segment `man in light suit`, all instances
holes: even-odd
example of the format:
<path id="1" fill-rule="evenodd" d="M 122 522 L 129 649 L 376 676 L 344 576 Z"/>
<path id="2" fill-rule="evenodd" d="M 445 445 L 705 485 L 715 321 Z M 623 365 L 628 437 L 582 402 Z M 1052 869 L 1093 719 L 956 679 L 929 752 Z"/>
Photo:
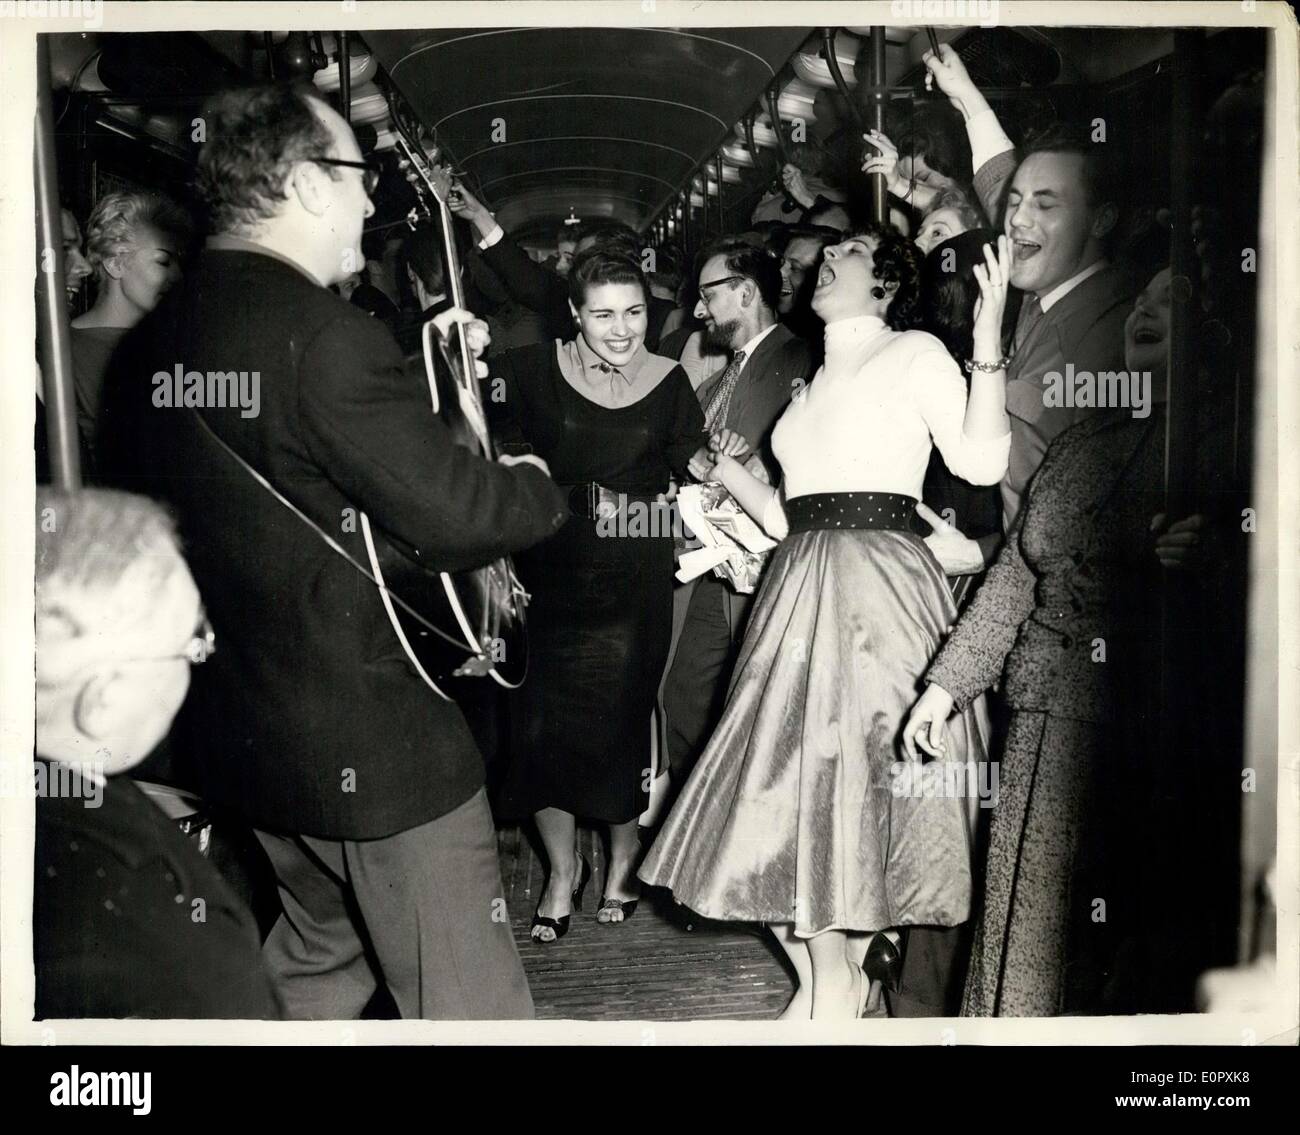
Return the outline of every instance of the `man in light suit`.
<path id="1" fill-rule="evenodd" d="M 724 428 L 742 436 L 775 484 L 780 472 L 770 447 L 771 430 L 794 394 L 813 376 L 810 347 L 777 320 L 783 279 L 779 260 L 767 250 L 739 237 L 722 237 L 700 252 L 699 299 L 695 315 L 706 323 L 706 340 L 711 348 L 732 352 L 725 369 L 707 379 L 697 390 L 710 435 Z M 663 689 L 668 754 L 673 781 L 678 785 L 686 778 L 718 719 L 752 597 L 739 594 L 710 572 L 696 580 Z"/>

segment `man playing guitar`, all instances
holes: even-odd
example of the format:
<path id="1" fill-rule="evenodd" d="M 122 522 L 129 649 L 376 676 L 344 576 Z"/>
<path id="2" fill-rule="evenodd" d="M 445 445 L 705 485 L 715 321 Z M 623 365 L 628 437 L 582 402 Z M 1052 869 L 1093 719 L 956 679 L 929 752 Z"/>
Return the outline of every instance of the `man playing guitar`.
<path id="1" fill-rule="evenodd" d="M 212 214 L 213 235 L 194 270 L 141 327 L 130 350 L 132 383 L 147 389 L 133 398 L 126 484 L 162 495 L 171 503 L 219 645 L 191 692 L 183 747 L 193 785 L 211 803 L 230 807 L 252 824 L 275 872 L 284 909 L 263 950 L 290 1018 L 355 1019 L 382 980 L 405 1018 L 529 1018 L 533 1007 L 506 915 L 481 759 L 458 707 L 429 690 L 404 652 L 369 574 L 360 517 L 433 573 L 479 568 L 550 536 L 565 520 L 566 502 L 538 458 L 489 460 L 458 444 L 430 409 L 428 391 L 405 374 L 400 350 L 385 326 L 326 290 L 356 268 L 363 223 L 372 213 L 373 176 L 346 121 L 323 102 L 281 87 L 223 94 L 209 112 L 196 183 Z M 187 372 L 251 372 L 260 380 L 260 411 L 252 417 L 216 405 L 158 408 L 148 400 L 148 375 L 179 365 Z"/>

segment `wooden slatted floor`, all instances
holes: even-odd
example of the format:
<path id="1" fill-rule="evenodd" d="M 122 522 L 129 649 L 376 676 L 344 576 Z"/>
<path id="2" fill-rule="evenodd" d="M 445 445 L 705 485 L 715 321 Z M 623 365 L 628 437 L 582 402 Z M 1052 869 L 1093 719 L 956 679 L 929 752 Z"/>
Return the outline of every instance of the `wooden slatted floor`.
<path id="1" fill-rule="evenodd" d="M 603 888 L 606 861 L 602 842 L 589 830 L 580 831 L 580 845 L 594 868 L 581 913 L 574 917 L 568 935 L 555 943 L 540 945 L 530 940 L 530 922 L 545 881 L 544 861 L 523 830 L 515 827 L 500 830 L 499 849 L 512 926 L 530 984 L 539 1019 L 620 1020 L 646 1021 L 774 1019 L 789 999 L 793 983 L 768 936 L 762 929 L 696 920 L 688 932 L 665 891 L 647 891 L 633 918 L 620 926 L 598 925 L 594 914 Z"/>

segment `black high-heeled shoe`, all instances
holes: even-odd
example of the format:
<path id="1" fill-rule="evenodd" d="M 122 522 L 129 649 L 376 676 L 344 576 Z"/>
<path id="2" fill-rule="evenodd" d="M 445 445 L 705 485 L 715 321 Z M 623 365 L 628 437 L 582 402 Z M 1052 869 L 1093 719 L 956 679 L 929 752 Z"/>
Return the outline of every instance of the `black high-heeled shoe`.
<path id="1" fill-rule="evenodd" d="M 568 932 L 572 915 L 564 915 L 557 919 L 540 915 L 540 902 L 533 917 L 530 929 L 530 936 L 534 942 L 545 945 L 558 941 Z M 585 889 L 592 876 L 592 869 L 584 855 L 582 861 L 582 869 L 578 885 L 570 893 L 574 912 L 581 910 Z M 554 930 L 554 938 L 547 940 L 531 932 L 539 927 L 545 927 Z"/>
<path id="2" fill-rule="evenodd" d="M 598 922 L 604 925 L 611 925 L 620 922 L 625 922 L 631 918 L 637 907 L 639 899 L 625 900 L 619 900 L 603 895 L 597 914 Z M 622 914 L 622 918 L 618 920 L 609 919 L 599 920 L 599 912 L 607 910 L 612 911 L 618 909 Z"/>
<path id="3" fill-rule="evenodd" d="M 862 966 L 863 971 L 869 979 L 880 982 L 883 988 L 892 993 L 898 992 L 901 980 L 902 960 L 902 951 L 884 932 L 878 932 L 873 937 L 867 949 Z"/>

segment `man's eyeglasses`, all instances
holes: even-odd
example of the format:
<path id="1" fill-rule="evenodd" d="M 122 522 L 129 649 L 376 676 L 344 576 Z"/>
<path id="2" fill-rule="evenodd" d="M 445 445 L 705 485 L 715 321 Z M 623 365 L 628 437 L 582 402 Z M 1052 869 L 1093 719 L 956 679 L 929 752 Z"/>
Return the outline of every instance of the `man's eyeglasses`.
<path id="1" fill-rule="evenodd" d="M 726 283 L 747 279 L 747 277 L 736 275 L 731 275 L 700 284 L 698 288 L 698 292 L 701 298 L 707 303 L 708 301 L 707 291 Z"/>
<path id="2" fill-rule="evenodd" d="M 356 161 L 328 158 L 312 158 L 307 160 L 319 165 L 357 168 L 363 170 L 363 185 L 367 196 L 372 196 L 379 182 L 381 171 L 377 161 Z"/>
<path id="3" fill-rule="evenodd" d="M 209 619 L 205 616 L 200 623 L 194 635 L 186 645 L 182 653 L 170 655 L 145 658 L 127 659 L 122 661 L 137 662 L 160 662 L 185 660 L 194 665 L 200 665 L 216 652 L 215 633 Z"/>

